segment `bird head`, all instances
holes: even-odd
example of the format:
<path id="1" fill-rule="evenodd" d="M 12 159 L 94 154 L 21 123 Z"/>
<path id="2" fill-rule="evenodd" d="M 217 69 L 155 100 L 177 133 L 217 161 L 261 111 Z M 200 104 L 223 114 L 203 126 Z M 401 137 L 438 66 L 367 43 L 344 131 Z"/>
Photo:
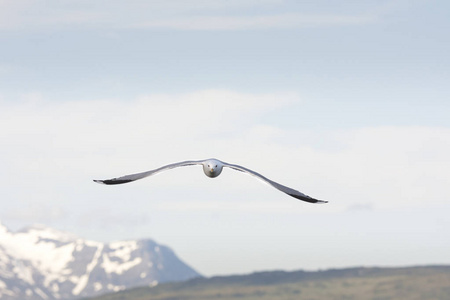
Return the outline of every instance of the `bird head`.
<path id="1" fill-rule="evenodd" d="M 223 164 L 219 161 L 215 159 L 211 159 L 206 161 L 203 163 L 203 169 L 206 176 L 213 178 L 219 176 L 222 171 L 223 167 Z"/>

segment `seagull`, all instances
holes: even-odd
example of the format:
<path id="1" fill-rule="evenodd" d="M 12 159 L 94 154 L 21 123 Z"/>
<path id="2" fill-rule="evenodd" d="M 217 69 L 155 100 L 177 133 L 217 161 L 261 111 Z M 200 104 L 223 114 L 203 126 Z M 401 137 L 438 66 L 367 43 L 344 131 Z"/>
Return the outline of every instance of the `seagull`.
<path id="1" fill-rule="evenodd" d="M 166 165 L 156 169 L 148 171 L 105 180 L 94 180 L 94 182 L 102 184 L 111 185 L 122 184 L 148 177 L 160 172 L 178 167 L 194 165 L 202 165 L 205 175 L 211 178 L 214 178 L 220 175 L 224 167 L 230 168 L 239 171 L 252 175 L 284 193 L 297 199 L 312 203 L 326 203 L 329 201 L 319 200 L 311 197 L 298 191 L 280 184 L 271 180 L 256 172 L 239 165 L 231 164 L 215 159 L 205 159 L 207 160 L 189 161 L 185 161 Z"/>

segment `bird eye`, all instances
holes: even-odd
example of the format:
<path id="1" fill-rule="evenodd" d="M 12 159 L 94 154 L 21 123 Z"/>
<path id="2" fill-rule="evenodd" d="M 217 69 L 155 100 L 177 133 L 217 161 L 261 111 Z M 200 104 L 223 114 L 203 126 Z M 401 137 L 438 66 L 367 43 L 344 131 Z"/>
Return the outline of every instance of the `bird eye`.
<path id="1" fill-rule="evenodd" d="M 210 165 L 207 166 L 210 167 Z"/>
<path id="2" fill-rule="evenodd" d="M 217 166 L 218 165 L 214 166 L 217 167 Z"/>

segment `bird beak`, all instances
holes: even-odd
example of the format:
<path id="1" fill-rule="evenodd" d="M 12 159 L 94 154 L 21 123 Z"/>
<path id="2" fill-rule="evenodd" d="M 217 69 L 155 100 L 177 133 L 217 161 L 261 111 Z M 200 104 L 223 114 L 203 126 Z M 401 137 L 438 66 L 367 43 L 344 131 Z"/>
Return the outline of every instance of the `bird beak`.
<path id="1" fill-rule="evenodd" d="M 213 173 L 214 171 L 214 169 L 211 169 L 210 172 Z"/>

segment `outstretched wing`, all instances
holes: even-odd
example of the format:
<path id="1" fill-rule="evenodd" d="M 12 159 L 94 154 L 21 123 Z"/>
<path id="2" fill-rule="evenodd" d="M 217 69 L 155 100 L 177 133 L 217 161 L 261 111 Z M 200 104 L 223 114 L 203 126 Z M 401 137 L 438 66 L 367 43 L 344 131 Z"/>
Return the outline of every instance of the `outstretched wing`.
<path id="1" fill-rule="evenodd" d="M 95 180 L 93 181 L 98 183 L 110 185 L 127 183 L 130 182 L 144 178 L 155 174 L 162 171 L 174 168 L 183 166 L 196 165 L 200 165 L 203 163 L 203 159 L 202 161 L 185 161 L 177 163 L 170 164 L 156 169 L 140 173 L 133 174 L 120 177 L 111 179 L 103 180 Z"/>
<path id="2" fill-rule="evenodd" d="M 329 201 L 319 200 L 311 197 L 298 191 L 280 184 L 271 180 L 256 172 L 241 166 L 232 164 L 224 163 L 223 164 L 224 167 L 228 167 L 239 171 L 247 173 L 256 177 L 260 179 L 269 184 L 275 188 L 297 199 L 312 203 L 326 203 Z"/>

